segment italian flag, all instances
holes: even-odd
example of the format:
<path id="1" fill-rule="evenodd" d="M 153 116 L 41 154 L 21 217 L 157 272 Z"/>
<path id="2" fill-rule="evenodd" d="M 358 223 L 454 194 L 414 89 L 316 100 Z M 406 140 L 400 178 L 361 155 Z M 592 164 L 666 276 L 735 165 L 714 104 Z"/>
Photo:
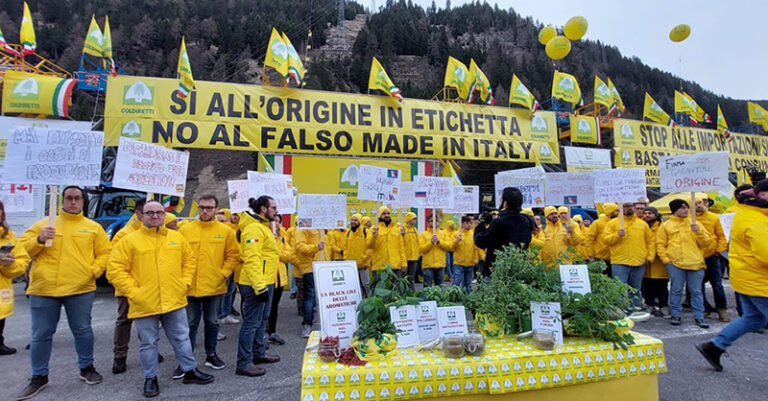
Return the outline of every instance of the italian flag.
<path id="1" fill-rule="evenodd" d="M 61 79 L 54 92 L 52 108 L 54 115 L 56 116 L 68 118 L 69 114 L 68 108 L 71 95 L 77 81 L 73 79 Z"/>

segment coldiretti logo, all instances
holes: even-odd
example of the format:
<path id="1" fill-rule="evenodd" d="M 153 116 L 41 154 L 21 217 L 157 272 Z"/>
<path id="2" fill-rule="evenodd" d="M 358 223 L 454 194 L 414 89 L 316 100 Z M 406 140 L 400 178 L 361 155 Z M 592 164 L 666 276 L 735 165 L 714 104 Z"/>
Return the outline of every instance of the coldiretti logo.
<path id="1" fill-rule="evenodd" d="M 344 282 L 345 278 L 344 270 L 340 270 L 336 269 L 331 271 L 331 274 L 332 282 L 336 283 L 339 282 Z"/>
<path id="2" fill-rule="evenodd" d="M 214 236 L 214 239 L 221 239 L 224 237 L 220 234 L 218 234 Z"/>
<path id="3" fill-rule="evenodd" d="M 91 232 L 84 228 L 85 229 L 82 229 L 78 232 L 83 233 L 90 234 Z"/>
<path id="4" fill-rule="evenodd" d="M 35 78 L 30 77 L 16 83 L 11 94 L 11 99 L 37 100 L 39 95 L 39 85 Z"/>
<path id="5" fill-rule="evenodd" d="M 173 240 L 172 240 L 168 242 L 169 247 L 170 246 L 174 246 L 179 245 L 179 243 Z"/>
<path id="6" fill-rule="evenodd" d="M 358 179 L 359 171 L 357 165 L 351 164 L 344 169 L 340 169 L 339 178 L 339 188 L 357 188 L 358 184 Z"/>
<path id="7" fill-rule="evenodd" d="M 121 136 L 131 138 L 137 138 L 141 136 L 141 125 L 132 120 L 122 125 Z"/>
<path id="8" fill-rule="evenodd" d="M 141 81 L 137 81 L 129 86 L 124 86 L 124 95 L 123 104 L 130 106 L 142 106 L 153 105 L 154 101 L 154 86 L 148 86 Z"/>

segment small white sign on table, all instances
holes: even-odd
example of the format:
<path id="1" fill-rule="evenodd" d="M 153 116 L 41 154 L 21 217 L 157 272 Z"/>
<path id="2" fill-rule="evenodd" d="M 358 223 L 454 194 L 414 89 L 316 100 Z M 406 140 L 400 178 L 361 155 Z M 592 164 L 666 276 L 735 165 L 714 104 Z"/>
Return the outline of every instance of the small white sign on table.
<path id="1" fill-rule="evenodd" d="M 552 332 L 555 338 L 555 342 L 557 346 L 563 346 L 563 333 L 561 311 L 561 304 L 556 302 L 550 303 L 543 303 L 531 302 L 531 310 L 532 326 L 533 330 L 540 330 Z"/>
<path id="2" fill-rule="evenodd" d="M 730 186 L 728 179 L 729 165 L 729 152 L 723 151 L 719 152 L 712 152 L 663 156 L 659 157 L 660 188 L 662 192 L 701 192 L 722 190 Z"/>
<path id="3" fill-rule="evenodd" d="M 360 165 L 358 177 L 358 190 L 357 199 L 375 201 L 386 203 L 391 203 L 397 200 L 399 193 L 399 188 L 401 181 L 402 172 L 397 169 L 392 169 L 367 165 Z"/>
<path id="4" fill-rule="evenodd" d="M 516 187 L 523 193 L 523 207 L 543 207 L 546 201 L 545 182 L 545 173 L 542 167 L 533 167 L 521 169 L 499 172 L 494 177 L 496 207 L 501 208 L 503 190 L 507 187 Z"/>
<path id="5" fill-rule="evenodd" d="M 577 293 L 582 295 L 591 292 L 591 284 L 587 265 L 560 265 L 559 267 L 563 291 Z"/>
<path id="6" fill-rule="evenodd" d="M 297 229 L 336 229 L 345 228 L 347 224 L 347 197 L 343 194 L 334 195 L 320 194 L 299 194 L 298 200 L 297 221 Z"/>
<path id="7" fill-rule="evenodd" d="M 632 169 L 602 169 L 593 171 L 595 193 L 594 196 L 594 202 L 602 203 L 607 202 L 615 202 L 619 203 L 628 202 L 635 202 L 646 199 L 647 194 L 646 187 L 645 169 L 639 168 Z"/>
<path id="8" fill-rule="evenodd" d="M 420 208 L 426 208 L 449 209 L 453 207 L 453 178 L 447 177 L 415 176 L 413 181 L 414 183 L 414 206 Z"/>
<path id="9" fill-rule="evenodd" d="M 249 198 L 248 185 L 248 180 L 227 180 L 228 192 L 229 208 L 232 213 L 238 213 L 244 211 L 250 210 L 248 203 Z M 279 208 L 278 212 L 282 212 Z"/>
<path id="10" fill-rule="evenodd" d="M 322 338 L 330 336 L 338 336 L 340 347 L 345 348 L 349 347 L 349 342 L 354 331 L 357 327 L 355 313 L 357 306 L 362 300 L 356 261 L 333 261 L 331 262 L 313 262 L 314 279 L 319 303 L 318 309 L 321 320 L 321 330 Z"/>
<path id="11" fill-rule="evenodd" d="M 591 172 L 580 172 L 564 173 L 546 173 L 546 198 L 549 203 L 558 205 L 592 207 L 594 204 L 594 180 Z"/>
<path id="12" fill-rule="evenodd" d="M 446 213 L 469 214 L 475 214 L 479 213 L 479 199 L 480 195 L 479 186 L 453 186 L 454 207 L 449 209 L 445 209 L 442 211 Z"/>
<path id="13" fill-rule="evenodd" d="M 416 308 L 416 319 L 418 328 L 419 340 L 422 344 L 432 341 L 440 337 L 440 332 L 438 324 L 437 305 L 436 301 L 421 301 Z"/>
<path id="14" fill-rule="evenodd" d="M 183 197 L 185 192 L 186 181 L 189 159 L 189 153 L 185 151 L 180 151 L 132 139 L 121 137 L 119 141 L 118 153 L 116 159 L 113 186 L 119 188 Z"/>
<path id="15" fill-rule="evenodd" d="M 267 195 L 275 199 L 279 214 L 292 214 L 296 213 L 296 192 L 291 175 L 272 173 L 268 173 L 253 171 L 248 171 L 247 174 L 249 197 L 257 198 L 262 195 Z"/>
<path id="16" fill-rule="evenodd" d="M 393 306 L 389 308 L 391 322 L 399 331 L 397 334 L 397 348 L 407 348 L 415 346 L 419 344 L 418 326 L 416 320 L 416 306 L 412 305 L 405 305 L 397 308 Z"/>
<path id="17" fill-rule="evenodd" d="M 437 307 L 438 320 L 440 336 L 453 335 L 466 335 L 468 331 L 464 306 L 446 306 L 446 307 Z"/>

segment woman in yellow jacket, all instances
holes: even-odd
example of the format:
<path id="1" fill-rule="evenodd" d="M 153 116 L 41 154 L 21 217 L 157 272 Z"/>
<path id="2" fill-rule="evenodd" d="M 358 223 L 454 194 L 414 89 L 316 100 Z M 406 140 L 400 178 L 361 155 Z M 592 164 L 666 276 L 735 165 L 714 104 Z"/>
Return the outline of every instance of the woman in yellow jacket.
<path id="1" fill-rule="evenodd" d="M 18 245 L 18 241 L 13 231 L 11 231 L 6 220 L 6 215 L 3 202 L 0 202 L 0 355 L 8 355 L 16 353 L 16 349 L 6 346 L 4 342 L 3 333 L 5 325 L 5 319 L 13 313 L 14 301 L 14 293 L 12 280 L 16 277 L 22 275 L 25 271 L 30 258 L 23 246 Z"/>
<path id="2" fill-rule="evenodd" d="M 454 285 L 464 288 L 466 293 L 470 293 L 474 269 L 479 258 L 479 253 L 474 241 L 474 233 L 472 227 L 472 219 L 468 216 L 461 216 L 461 229 L 455 239 L 453 248 L 454 254 Z"/>
<path id="3" fill-rule="evenodd" d="M 655 316 L 660 317 L 669 317 L 668 308 L 669 292 L 668 288 L 669 282 L 669 275 L 665 265 L 657 255 L 656 255 L 651 263 L 647 265 L 643 279 L 642 287 L 641 291 L 643 295 L 646 305 L 651 308 L 650 312 Z M 643 219 L 649 226 L 655 239 L 662 222 L 661 215 L 655 207 L 649 206 L 645 208 Z"/>
<path id="4" fill-rule="evenodd" d="M 698 224 L 692 224 L 689 218 L 689 207 L 686 201 L 679 199 L 674 199 L 669 204 L 670 209 L 673 214 L 668 221 L 664 222 L 657 232 L 657 253 L 662 262 L 666 264 L 671 281 L 670 307 L 671 311 L 671 325 L 681 325 L 681 319 L 683 288 L 686 282 L 691 294 L 691 302 L 694 312 L 696 326 L 703 328 L 710 327 L 704 320 L 703 294 L 701 292 L 701 285 L 704 275 L 705 264 L 704 257 L 704 250 L 711 245 L 712 239 L 709 233 Z"/>
<path id="5" fill-rule="evenodd" d="M 420 251 L 422 255 L 422 270 L 424 277 L 424 287 L 435 285 L 440 286 L 443 282 L 446 263 L 446 252 L 454 247 L 455 241 L 452 242 L 448 234 L 444 231 L 438 231 L 434 235 L 433 230 L 432 220 L 428 215 L 427 220 L 427 229 L 419 235 L 419 239 Z"/>

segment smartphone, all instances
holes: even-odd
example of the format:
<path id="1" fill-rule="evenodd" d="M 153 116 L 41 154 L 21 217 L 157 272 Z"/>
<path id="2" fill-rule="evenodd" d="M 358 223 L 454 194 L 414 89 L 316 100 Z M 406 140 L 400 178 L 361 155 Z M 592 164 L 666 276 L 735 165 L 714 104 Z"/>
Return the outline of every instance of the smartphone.
<path id="1" fill-rule="evenodd" d="M 14 249 L 15 245 L 11 244 L 6 244 L 1 246 L 0 247 L 0 253 L 9 253 Z"/>

